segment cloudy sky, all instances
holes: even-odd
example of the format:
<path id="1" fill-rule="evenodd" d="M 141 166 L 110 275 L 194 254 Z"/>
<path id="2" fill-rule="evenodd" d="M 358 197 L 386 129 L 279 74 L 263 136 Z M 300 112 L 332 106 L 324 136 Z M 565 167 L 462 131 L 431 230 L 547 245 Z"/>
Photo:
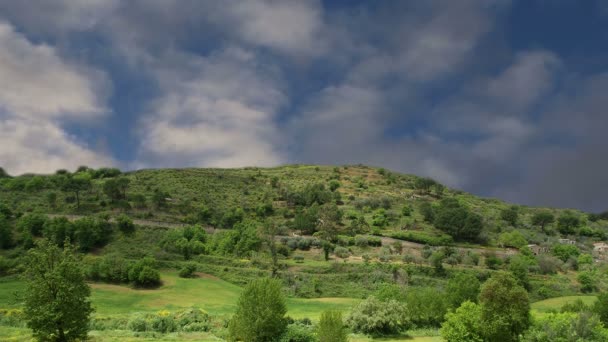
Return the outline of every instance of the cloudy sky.
<path id="1" fill-rule="evenodd" d="M 290 163 L 364 163 L 435 178 L 451 186 L 475 193 L 525 204 L 573 207 L 595 211 L 608 209 L 608 5 L 607 1 L 547 0 L 328 1 L 284 0 L 211 1 L 197 0 L 77 0 L 23 1 L 0 0 L 0 165 L 10 173 L 51 172 L 60 168 L 113 165 L 123 169 L 200 166 L 210 167 L 269 166 Z"/>

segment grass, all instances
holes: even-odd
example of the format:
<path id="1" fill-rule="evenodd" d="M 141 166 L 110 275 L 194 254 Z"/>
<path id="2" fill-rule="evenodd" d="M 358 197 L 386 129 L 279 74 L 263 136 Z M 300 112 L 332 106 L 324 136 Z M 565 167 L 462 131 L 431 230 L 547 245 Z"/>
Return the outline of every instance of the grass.
<path id="1" fill-rule="evenodd" d="M 543 313 L 555 310 L 559 311 L 564 304 L 571 303 L 579 299 L 583 301 L 587 305 L 592 305 L 596 301 L 597 297 L 593 296 L 565 296 L 561 297 L 557 297 L 544 300 L 536 302 L 531 305 L 533 312 Z"/>
<path id="2" fill-rule="evenodd" d="M 179 278 L 174 271 L 162 271 L 163 286 L 153 290 L 137 290 L 125 286 L 106 284 L 92 284 L 92 301 L 98 315 L 102 316 L 125 315 L 136 312 L 151 312 L 161 310 L 175 311 L 183 308 L 194 307 L 199 307 L 215 315 L 225 315 L 232 314 L 235 310 L 237 301 L 241 291 L 240 287 L 217 278 L 208 276 L 190 279 Z M 295 318 L 307 317 L 311 319 L 318 319 L 322 311 L 329 309 L 346 311 L 356 303 L 357 299 L 345 298 L 319 298 L 313 299 L 287 298 L 288 315 Z M 14 300 L 14 294 L 16 289 L 22 288 L 22 282 L 14 278 L 0 280 L 0 308 L 9 308 L 19 306 Z"/>

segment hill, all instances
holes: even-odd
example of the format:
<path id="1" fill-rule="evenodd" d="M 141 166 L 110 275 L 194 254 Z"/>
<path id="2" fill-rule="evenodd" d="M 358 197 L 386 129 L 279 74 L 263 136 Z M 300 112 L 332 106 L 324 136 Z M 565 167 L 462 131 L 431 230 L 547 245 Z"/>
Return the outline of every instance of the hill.
<path id="1" fill-rule="evenodd" d="M 233 311 L 236 293 L 253 279 L 272 275 L 282 280 L 293 318 L 315 320 L 327 306 L 349 311 L 347 306 L 369 296 L 404 291 L 409 306 L 420 306 L 420 316 L 411 319 L 418 328 L 429 329 L 425 334 L 435 335 L 447 309 L 444 299 L 451 279 L 460 274 L 473 275 L 482 282 L 498 271 L 507 271 L 517 276 L 534 301 L 554 297 L 596 293 L 608 287 L 603 251 L 592 244 L 605 240 L 608 233 L 608 217 L 567 209 L 527 207 L 480 197 L 441 185 L 434 180 L 361 165 L 336 166 L 290 165 L 275 168 L 142 170 L 124 173 L 115 169 L 91 169 L 84 167 L 73 173 L 61 169 L 52 175 L 25 175 L 0 179 L 0 309 L 17 310 L 9 294 L 22 287 L 17 279 L 22 258 L 35 241 L 44 237 L 62 245 L 66 238 L 78 245 L 86 275 L 93 286 L 93 299 L 98 308 L 98 320 L 108 320 L 122 329 L 138 314 L 149 318 L 156 310 L 170 310 L 178 315 L 191 304 L 209 311 L 218 325 Z M 142 282 L 131 274 L 142 267 L 156 268 L 159 279 Z M 198 299 L 209 291 L 218 298 Z M 0 310 L 0 326 L 9 319 Z M 439 300 L 435 306 L 415 302 Z M 97 327 L 103 331 L 109 326 L 101 324 Z M 178 271 L 185 279 L 174 276 Z M 156 290 L 141 290 L 150 286 Z"/>

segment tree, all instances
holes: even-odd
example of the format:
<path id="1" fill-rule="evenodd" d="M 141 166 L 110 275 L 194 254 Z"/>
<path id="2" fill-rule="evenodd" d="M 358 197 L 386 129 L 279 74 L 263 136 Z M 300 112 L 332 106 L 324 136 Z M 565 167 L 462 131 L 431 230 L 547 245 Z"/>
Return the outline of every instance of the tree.
<path id="1" fill-rule="evenodd" d="M 330 204 L 322 207 L 320 211 L 318 229 L 322 239 L 334 242 L 338 234 L 339 228 L 341 224 L 343 213 L 335 204 Z"/>
<path id="2" fill-rule="evenodd" d="M 511 232 L 504 232 L 499 235 L 499 245 L 509 247 L 521 248 L 527 245 L 527 241 L 525 237 L 519 231 L 515 230 Z"/>
<path id="3" fill-rule="evenodd" d="M 532 224 L 535 225 L 540 226 L 541 230 L 541 231 L 545 232 L 545 226 L 552 223 L 556 220 L 554 216 L 551 212 L 547 211 L 541 211 L 536 213 L 535 213 L 532 218 Z"/>
<path id="4" fill-rule="evenodd" d="M 483 328 L 483 334 L 486 340 L 499 342 L 518 341 L 519 335 L 525 331 L 529 326 L 531 322 L 530 311 L 530 303 L 528 295 L 526 291 L 511 274 L 505 273 L 497 273 L 484 283 L 481 290 L 479 300 L 481 307 L 481 325 Z"/>
<path id="5" fill-rule="evenodd" d="M 0 213 L 0 248 L 5 249 L 11 247 L 13 243 L 13 238 L 12 229 L 10 224 L 3 214 Z"/>
<path id="6" fill-rule="evenodd" d="M 432 206 L 429 202 L 424 202 L 419 206 L 420 211 L 423 216 L 425 221 L 431 223 L 433 222 L 435 218 L 435 214 L 434 210 Z"/>
<path id="7" fill-rule="evenodd" d="M 602 292 L 597 296 L 597 300 L 594 304 L 593 308 L 592 309 L 595 314 L 597 314 L 604 325 L 608 326 L 608 293 L 606 292 Z"/>
<path id="8" fill-rule="evenodd" d="M 276 237 L 278 234 L 278 227 L 273 223 L 267 220 L 260 228 L 260 235 L 262 240 L 267 246 L 270 253 L 272 265 L 271 268 L 272 275 L 274 278 L 277 274 L 279 268 L 278 261 L 278 254 L 276 241 Z"/>
<path id="9" fill-rule="evenodd" d="M 534 324 L 526 333 L 523 337 L 522 341 L 529 342 L 552 342 L 556 341 L 560 342 L 575 341 L 579 342 L 588 341 L 608 341 L 608 330 L 605 329 L 598 317 L 589 312 L 584 312 L 576 313 L 566 312 L 564 313 L 550 313 L 539 317 L 535 320 Z"/>
<path id="10" fill-rule="evenodd" d="M 47 192 L 46 198 L 47 202 L 52 209 L 55 209 L 57 204 L 57 193 L 55 192 L 49 192 L 48 194 Z"/>
<path id="11" fill-rule="evenodd" d="M 461 306 L 457 308 L 455 312 L 448 312 L 446 315 L 446 320 L 442 325 L 440 331 L 442 337 L 448 342 L 482 342 L 484 341 L 482 333 L 481 318 L 481 307 L 473 302 L 465 301 Z"/>
<path id="12" fill-rule="evenodd" d="M 529 264 L 525 257 L 519 256 L 515 256 L 510 259 L 509 270 L 514 277 L 518 280 L 519 284 L 527 290 L 531 289 L 530 288 L 530 284 L 528 276 L 529 268 Z"/>
<path id="13" fill-rule="evenodd" d="M 324 311 L 321 315 L 320 320 L 318 326 L 318 330 L 317 334 L 319 341 L 326 342 L 348 342 L 348 334 L 346 328 L 343 323 L 342 313 L 338 311 Z"/>
<path id="14" fill-rule="evenodd" d="M 457 240 L 472 240 L 476 238 L 483 228 L 483 224 L 481 216 L 470 211 L 455 200 L 450 198 L 447 198 L 442 200 L 436 214 L 435 218 L 433 222 L 436 227 L 449 234 Z"/>
<path id="15" fill-rule="evenodd" d="M 80 193 L 90 189 L 92 185 L 90 175 L 82 173 L 73 176 L 69 176 L 65 179 L 61 188 L 65 192 L 69 192 L 73 193 L 76 199 L 77 207 L 78 209 L 80 205 Z"/>
<path id="16" fill-rule="evenodd" d="M 560 233 L 565 234 L 574 234 L 581 223 L 580 218 L 572 212 L 567 212 L 563 214 L 558 218 L 557 226 Z"/>
<path id="17" fill-rule="evenodd" d="M 501 218 L 512 226 L 516 227 L 518 219 L 519 215 L 519 210 L 517 206 L 512 206 L 510 207 L 502 210 L 501 213 Z"/>
<path id="18" fill-rule="evenodd" d="M 448 306 L 453 309 L 457 308 L 464 302 L 468 301 L 476 303 L 480 290 L 480 282 L 475 275 L 468 273 L 457 273 L 454 277 L 448 280 L 446 287 L 446 301 Z"/>
<path id="19" fill-rule="evenodd" d="M 386 302 L 382 302 L 372 295 L 365 300 L 359 303 L 351 312 L 346 320 L 348 325 L 353 331 L 366 334 L 381 335 L 396 334 L 409 327 L 410 323 L 407 317 L 406 306 L 394 300 L 390 300 Z"/>
<path id="20" fill-rule="evenodd" d="M 122 214 L 116 218 L 116 222 L 119 230 L 125 235 L 129 236 L 133 234 L 134 233 L 136 228 L 131 218 L 126 215 Z"/>
<path id="21" fill-rule="evenodd" d="M 567 260 L 571 257 L 577 258 L 580 254 L 580 251 L 577 246 L 566 244 L 557 244 L 553 246 L 551 250 L 552 254 L 564 262 L 569 261 Z"/>
<path id="22" fill-rule="evenodd" d="M 25 263 L 25 273 L 26 285 L 24 303 L 24 313 L 28 327 L 32 329 L 34 337 L 39 340 L 60 342 L 67 341 L 85 340 L 88 332 L 90 315 L 93 311 L 90 301 L 90 288 L 86 283 L 82 270 L 71 245 L 67 244 L 62 249 L 45 239 L 38 242 L 35 248 L 29 250 Z"/>
<path id="23" fill-rule="evenodd" d="M 438 183 L 434 180 L 430 178 L 417 178 L 414 183 L 414 187 L 419 190 L 421 190 L 426 193 L 429 194 L 432 187 Z"/>
<path id="24" fill-rule="evenodd" d="M 229 324 L 229 328 L 230 340 L 235 341 L 239 340 L 246 341 L 252 341 L 267 342 L 274 341 L 283 334 L 287 325 L 287 321 L 284 317 L 287 311 L 285 299 L 281 291 L 281 284 L 279 280 L 267 278 L 254 280 L 246 286 L 237 303 L 237 309 Z"/>
<path id="25" fill-rule="evenodd" d="M 106 195 L 110 198 L 112 202 L 115 202 L 127 198 L 126 193 L 130 180 L 124 177 L 119 178 L 112 178 L 105 181 L 103 185 L 103 190 Z"/>

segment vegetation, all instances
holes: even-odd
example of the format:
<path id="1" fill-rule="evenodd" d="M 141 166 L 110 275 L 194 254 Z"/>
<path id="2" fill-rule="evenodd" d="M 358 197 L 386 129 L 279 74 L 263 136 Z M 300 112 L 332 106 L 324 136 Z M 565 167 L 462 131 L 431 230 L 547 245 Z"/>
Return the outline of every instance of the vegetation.
<path id="1" fill-rule="evenodd" d="M 433 180 L 362 166 L 333 167 L 294 165 L 275 168 L 150 170 L 123 173 L 119 170 L 80 168 L 74 173 L 63 170 L 52 175 L 0 176 L 0 340 L 25 329 L 24 302 L 12 294 L 17 291 L 25 299 L 24 284 L 18 275 L 25 274 L 28 256 L 42 240 L 61 251 L 67 248 L 92 289 L 91 304 L 96 310 L 87 317 L 95 340 L 189 338 L 197 340 L 230 339 L 288 341 L 368 341 L 375 338 L 416 338 L 439 339 L 439 329 L 446 340 L 539 341 L 568 334 L 584 340 L 604 333 L 606 321 L 601 305 L 588 301 L 608 289 L 608 266 L 593 245 L 608 236 L 608 217 L 578 211 L 514 206 L 497 200 L 479 198 L 444 186 Z M 589 294 L 580 305 L 559 297 Z M 556 325 L 538 318 L 555 313 Z M 265 307 L 268 301 L 276 310 L 261 312 L 253 306 Z M 261 278 L 269 284 L 253 286 Z"/>
<path id="2" fill-rule="evenodd" d="M 34 337 L 41 340 L 55 341 L 60 342 L 86 339 L 90 315 L 93 310 L 89 301 L 90 287 L 85 283 L 83 273 L 75 257 L 73 249 L 66 243 L 62 250 L 47 240 L 40 240 L 36 247 L 30 250 L 25 261 L 25 270 L 26 288 L 23 314 L 28 327 L 32 329 Z"/>

